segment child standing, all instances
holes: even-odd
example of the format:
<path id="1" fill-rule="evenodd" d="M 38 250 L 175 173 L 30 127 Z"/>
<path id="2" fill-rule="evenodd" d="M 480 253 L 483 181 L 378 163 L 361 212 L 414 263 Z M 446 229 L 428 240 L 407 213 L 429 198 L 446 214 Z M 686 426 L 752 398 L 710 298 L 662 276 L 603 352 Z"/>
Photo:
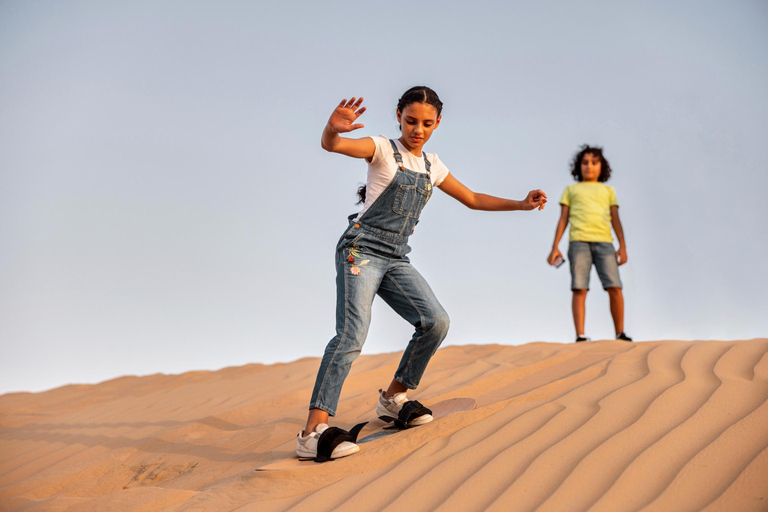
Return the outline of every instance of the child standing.
<path id="1" fill-rule="evenodd" d="M 617 340 L 632 341 L 624 332 L 624 301 L 618 267 L 627 261 L 626 245 L 618 211 L 618 202 L 613 187 L 605 185 L 611 174 L 610 165 L 603 155 L 602 148 L 583 145 L 573 160 L 571 173 L 578 183 L 567 187 L 560 200 L 561 214 L 556 230 L 553 247 L 547 259 L 551 266 L 563 258 L 558 246 L 566 227 L 570 222 L 568 257 L 571 272 L 572 306 L 573 318 L 577 336 L 576 342 L 589 341 L 584 332 L 586 295 L 588 291 L 591 266 L 595 266 L 604 289 L 608 292 Z M 612 225 L 619 243 L 618 253 L 614 249 L 610 226 Z"/>
<path id="2" fill-rule="evenodd" d="M 384 136 L 353 139 L 338 135 L 364 127 L 354 122 L 366 109 L 362 106 L 363 98 L 342 100 L 331 115 L 322 133 L 321 145 L 327 151 L 365 160 L 368 165 L 366 186 L 359 190 L 363 210 L 349 216 L 349 222 L 336 247 L 337 296 L 336 333 L 326 347 L 313 390 L 306 427 L 297 437 L 297 455 L 321 461 L 350 455 L 360 450 L 355 442 L 359 428 L 347 432 L 327 425 L 329 417 L 335 415 L 343 383 L 355 358 L 360 354 L 370 322 L 372 301 L 377 294 L 416 329 L 385 392 L 379 389 L 376 408 L 377 416 L 408 426 L 422 425 L 432 420 L 430 411 L 417 402 L 407 400 L 406 391 L 417 387 L 429 361 L 447 334 L 450 319 L 425 280 L 410 263 L 407 254 L 411 251 L 408 241 L 435 186 L 471 209 L 499 211 L 543 209 L 547 196 L 540 190 L 531 191 L 522 202 L 473 192 L 455 178 L 435 153 L 424 153 L 423 147 L 440 124 L 443 104 L 436 93 L 428 87 L 418 86 L 407 90 L 398 102 L 396 113 L 402 135 L 395 141 Z"/>

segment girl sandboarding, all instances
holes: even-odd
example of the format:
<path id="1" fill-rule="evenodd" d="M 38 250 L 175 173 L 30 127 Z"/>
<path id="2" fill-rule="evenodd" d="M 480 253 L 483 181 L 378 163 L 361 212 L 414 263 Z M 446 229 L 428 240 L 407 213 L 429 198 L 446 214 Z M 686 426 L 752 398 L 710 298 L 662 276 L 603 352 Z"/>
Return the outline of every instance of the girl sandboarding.
<path id="1" fill-rule="evenodd" d="M 360 353 L 366 338 L 371 316 L 372 302 L 376 293 L 415 329 L 392 380 L 385 391 L 379 390 L 375 415 L 406 427 L 418 426 L 432 421 L 431 411 L 406 397 L 407 390 L 416 389 L 429 361 L 447 334 L 450 319 L 421 274 L 411 265 L 407 256 L 411 249 L 407 243 L 435 186 L 472 210 L 502 211 L 543 209 L 548 197 L 540 190 L 532 190 L 520 201 L 473 192 L 455 178 L 435 153 L 424 153 L 423 148 L 441 122 L 442 102 L 433 90 L 423 85 L 407 90 L 399 100 L 396 113 L 401 132 L 399 139 L 391 140 L 383 136 L 352 139 L 338 135 L 364 127 L 354 122 L 365 112 L 362 97 L 342 100 L 332 113 L 322 133 L 321 145 L 327 151 L 365 160 L 368 165 L 366 185 L 358 190 L 363 209 L 349 217 L 349 224 L 337 244 L 335 261 L 337 276 L 336 334 L 325 349 L 312 395 L 306 427 L 297 437 L 297 456 L 322 461 L 351 455 L 359 450 L 356 440 L 361 425 L 349 432 L 327 425 L 329 416 L 335 416 L 341 389 L 352 363 Z"/>

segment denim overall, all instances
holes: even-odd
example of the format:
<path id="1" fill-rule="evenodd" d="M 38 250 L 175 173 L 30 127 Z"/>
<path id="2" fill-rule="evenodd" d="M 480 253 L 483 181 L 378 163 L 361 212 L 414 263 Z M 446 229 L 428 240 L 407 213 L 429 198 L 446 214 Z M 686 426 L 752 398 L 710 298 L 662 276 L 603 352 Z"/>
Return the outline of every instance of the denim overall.
<path id="1" fill-rule="evenodd" d="M 424 153 L 426 175 L 406 169 L 394 141 L 390 140 L 399 170 L 381 194 L 356 222 L 354 214 L 349 217 L 350 225 L 339 240 L 335 259 L 337 274 L 336 334 L 326 347 L 318 373 L 309 407 L 324 410 L 334 417 L 343 383 L 353 362 L 359 355 L 366 338 L 371 318 L 372 303 L 376 293 L 401 316 L 415 327 L 415 332 L 404 352 L 394 378 L 410 390 L 417 387 L 429 361 L 447 334 L 450 319 L 425 280 L 411 264 L 406 255 L 411 251 L 407 239 L 414 229 L 422 210 L 432 194 L 430 163 Z"/>

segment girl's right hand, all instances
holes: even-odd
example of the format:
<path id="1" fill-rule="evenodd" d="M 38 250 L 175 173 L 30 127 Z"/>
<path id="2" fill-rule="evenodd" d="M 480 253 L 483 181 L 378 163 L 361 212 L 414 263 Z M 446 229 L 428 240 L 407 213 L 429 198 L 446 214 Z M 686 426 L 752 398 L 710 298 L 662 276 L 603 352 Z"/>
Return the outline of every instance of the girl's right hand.
<path id="1" fill-rule="evenodd" d="M 549 265 L 553 265 L 558 256 L 562 258 L 563 257 L 561 251 L 557 248 L 553 248 L 549 255 L 547 259 L 547 261 Z"/>
<path id="2" fill-rule="evenodd" d="M 366 107 L 359 108 L 363 101 L 363 97 L 357 98 L 353 97 L 349 100 L 343 99 L 333 112 L 328 121 L 328 126 L 332 132 L 339 133 L 347 133 L 365 126 L 362 124 L 352 124 L 365 112 Z"/>

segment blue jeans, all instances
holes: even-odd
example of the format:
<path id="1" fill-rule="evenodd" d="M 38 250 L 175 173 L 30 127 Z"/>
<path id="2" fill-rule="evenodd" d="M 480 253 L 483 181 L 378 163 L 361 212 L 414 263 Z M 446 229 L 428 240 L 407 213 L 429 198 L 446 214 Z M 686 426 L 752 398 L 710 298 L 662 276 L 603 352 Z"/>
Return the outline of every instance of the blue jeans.
<path id="1" fill-rule="evenodd" d="M 616 257 L 615 249 L 611 243 L 603 242 L 590 242 L 574 241 L 569 243 L 568 256 L 572 279 L 571 290 L 589 290 L 589 285 L 591 268 L 594 263 L 604 289 L 613 287 L 622 288 Z"/>
<path id="2" fill-rule="evenodd" d="M 394 378 L 410 390 L 417 387 L 429 361 L 445 337 L 449 327 L 449 317 L 422 276 L 410 263 L 404 253 L 408 253 L 407 238 L 387 240 L 353 226 L 343 235 L 336 252 L 337 290 L 336 333 L 325 349 L 309 407 L 323 410 L 335 416 L 341 389 L 352 363 L 359 355 L 366 338 L 371 318 L 372 303 L 376 293 L 402 317 L 414 326 L 415 331 L 404 352 Z"/>

